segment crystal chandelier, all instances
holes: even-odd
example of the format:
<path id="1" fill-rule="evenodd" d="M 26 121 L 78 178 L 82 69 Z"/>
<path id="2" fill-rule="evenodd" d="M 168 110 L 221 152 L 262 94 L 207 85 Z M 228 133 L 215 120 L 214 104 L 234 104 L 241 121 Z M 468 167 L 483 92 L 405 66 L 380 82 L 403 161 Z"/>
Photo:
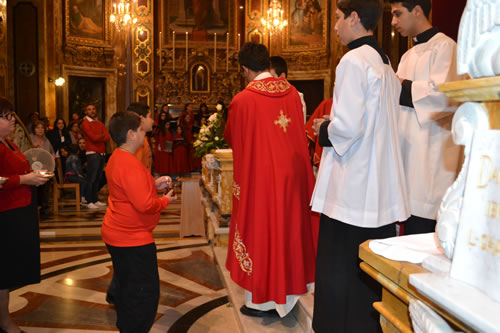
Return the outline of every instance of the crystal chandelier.
<path id="1" fill-rule="evenodd" d="M 262 18 L 261 22 L 268 30 L 273 31 L 281 30 L 288 25 L 288 21 L 283 19 L 284 15 L 284 11 L 281 7 L 281 3 L 277 0 L 271 0 L 267 14 L 267 19 Z"/>
<path id="2" fill-rule="evenodd" d="M 134 18 L 131 14 L 130 2 L 127 0 L 118 0 L 118 3 L 113 3 L 113 10 L 110 16 L 110 22 L 115 24 L 116 29 L 119 31 L 124 28 L 128 28 L 130 24 L 134 24 L 137 22 L 137 18 Z"/>

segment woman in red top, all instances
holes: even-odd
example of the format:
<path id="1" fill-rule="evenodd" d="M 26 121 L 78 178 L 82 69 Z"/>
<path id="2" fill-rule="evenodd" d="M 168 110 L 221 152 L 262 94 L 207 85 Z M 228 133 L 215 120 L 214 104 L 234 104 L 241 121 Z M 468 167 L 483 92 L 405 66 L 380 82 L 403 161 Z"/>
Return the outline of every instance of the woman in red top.
<path id="1" fill-rule="evenodd" d="M 170 130 L 170 119 L 166 118 L 160 121 L 155 136 L 155 172 L 161 175 L 164 175 L 168 173 L 174 173 L 173 166 L 173 136 Z"/>
<path id="2" fill-rule="evenodd" d="M 29 162 L 14 143 L 6 138 L 15 130 L 15 118 L 12 104 L 0 96 L 0 176 L 7 179 L 0 189 L 0 223 L 2 230 L 0 234 L 0 260 L 2 269 L 0 275 L 0 329 L 7 332 L 20 332 L 19 328 L 10 317 L 8 308 L 9 298 L 9 289 L 40 282 L 40 248 L 38 219 L 36 209 L 36 201 L 31 186 L 37 186 L 45 184 L 48 179 L 35 172 L 31 172 Z"/>
<path id="3" fill-rule="evenodd" d="M 173 136 L 174 143 L 173 154 L 173 168 L 177 174 L 189 173 L 190 169 L 189 165 L 187 144 L 184 136 L 183 135 L 183 130 L 181 126 L 177 126 L 176 131 L 176 135 Z"/>
<path id="4" fill-rule="evenodd" d="M 141 119 L 135 112 L 118 112 L 112 116 L 109 123 L 109 132 L 118 147 L 113 153 L 108 162 L 106 169 L 106 174 L 109 192 L 108 206 L 104 217 L 101 233 L 112 259 L 117 290 L 114 296 L 114 302 L 117 314 L 117 326 L 121 332 L 132 332 L 137 333 L 148 332 L 154 323 L 159 299 L 159 279 L 157 263 L 156 248 L 153 238 L 152 232 L 159 221 L 161 211 L 166 208 L 169 203 L 176 198 L 171 190 L 162 197 L 158 197 L 157 190 L 167 187 L 171 182 L 170 177 L 161 177 L 155 180 L 147 169 L 135 156 L 136 151 L 144 144 L 145 133 L 141 125 Z"/>

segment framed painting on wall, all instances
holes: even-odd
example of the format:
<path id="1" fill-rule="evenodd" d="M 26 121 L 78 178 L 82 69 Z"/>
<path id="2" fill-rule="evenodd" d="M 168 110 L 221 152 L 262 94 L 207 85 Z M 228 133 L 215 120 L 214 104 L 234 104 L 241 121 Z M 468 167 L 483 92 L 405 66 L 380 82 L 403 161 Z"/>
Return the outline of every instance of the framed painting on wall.
<path id="1" fill-rule="evenodd" d="M 109 12 L 110 0 L 65 0 L 65 9 L 64 13 L 65 27 L 65 38 L 67 43 L 95 46 L 106 46 L 110 45 L 110 33 Z"/>
<path id="2" fill-rule="evenodd" d="M 284 50 L 294 51 L 327 50 L 328 24 L 328 0 L 285 0 L 287 7 L 285 10 L 287 14 L 288 24 L 284 40 Z"/>
<path id="3" fill-rule="evenodd" d="M 172 44 L 173 37 L 175 32 L 175 38 L 178 43 L 176 47 L 184 47 L 185 35 L 187 31 L 189 42 L 214 42 L 216 32 L 217 36 L 217 42 L 226 44 L 226 33 L 230 33 L 230 44 L 234 45 L 236 39 L 234 35 L 236 14 L 235 9 L 235 1 L 227 0 L 166 0 L 160 2 L 160 6 L 162 41 L 162 45 Z"/>

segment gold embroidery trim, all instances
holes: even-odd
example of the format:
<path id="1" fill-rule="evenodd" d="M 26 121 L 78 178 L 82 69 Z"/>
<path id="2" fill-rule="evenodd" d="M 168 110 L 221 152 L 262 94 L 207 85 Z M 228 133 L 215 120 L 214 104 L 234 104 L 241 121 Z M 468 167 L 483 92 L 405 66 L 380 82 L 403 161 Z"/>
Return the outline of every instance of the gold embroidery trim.
<path id="1" fill-rule="evenodd" d="M 233 194 L 239 201 L 240 199 L 240 187 L 237 183 L 233 184 Z"/>
<path id="2" fill-rule="evenodd" d="M 280 110 L 280 115 L 276 121 L 275 119 L 274 124 L 277 125 L 279 125 L 283 130 L 285 134 L 287 131 L 287 126 L 288 128 L 290 121 L 291 123 L 291 119 L 286 116 L 283 112 L 283 110 Z"/>
<path id="3" fill-rule="evenodd" d="M 290 88 L 290 84 L 286 81 L 282 80 L 276 81 L 266 81 L 256 80 L 258 81 L 253 81 L 249 83 L 248 87 L 255 89 L 259 91 L 262 91 L 270 93 L 280 93 L 284 92 Z"/>
<path id="4" fill-rule="evenodd" d="M 235 229 L 236 229 L 233 242 L 233 250 L 235 253 L 236 258 L 240 264 L 240 268 L 249 275 L 253 274 L 252 273 L 253 267 L 253 261 L 249 256 L 247 252 L 246 247 L 241 239 L 240 235 L 237 224 Z"/>

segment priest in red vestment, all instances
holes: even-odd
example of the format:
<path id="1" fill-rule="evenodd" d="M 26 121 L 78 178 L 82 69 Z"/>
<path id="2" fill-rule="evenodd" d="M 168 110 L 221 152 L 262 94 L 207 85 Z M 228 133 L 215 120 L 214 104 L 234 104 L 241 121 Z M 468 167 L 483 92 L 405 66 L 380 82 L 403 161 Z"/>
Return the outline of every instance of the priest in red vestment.
<path id="1" fill-rule="evenodd" d="M 226 264 L 233 280 L 246 291 L 245 305 L 239 310 L 244 314 L 252 316 L 285 315 L 293 308 L 300 295 L 306 294 L 314 282 L 315 266 L 315 243 L 318 225 L 312 225 L 309 203 L 314 185 L 313 171 L 308 156 L 301 101 L 298 92 L 286 79 L 273 78 L 269 72 L 269 56 L 265 45 L 247 42 L 238 55 L 242 73 L 249 82 L 248 86 L 232 99 L 224 135 L 233 150 L 234 168 L 233 207 L 230 225 L 229 246 Z"/>
<path id="2" fill-rule="evenodd" d="M 316 119 L 324 119 L 324 116 L 329 116 L 332 110 L 333 98 L 329 98 L 329 99 L 322 101 L 311 116 L 307 122 L 305 126 L 307 138 L 309 139 L 313 148 L 312 162 L 315 167 L 319 168 L 319 166 L 323 149 L 319 144 L 318 137 L 313 129 L 314 121 Z"/>

